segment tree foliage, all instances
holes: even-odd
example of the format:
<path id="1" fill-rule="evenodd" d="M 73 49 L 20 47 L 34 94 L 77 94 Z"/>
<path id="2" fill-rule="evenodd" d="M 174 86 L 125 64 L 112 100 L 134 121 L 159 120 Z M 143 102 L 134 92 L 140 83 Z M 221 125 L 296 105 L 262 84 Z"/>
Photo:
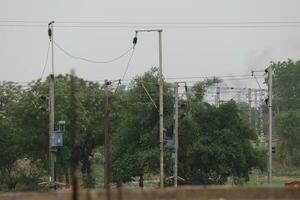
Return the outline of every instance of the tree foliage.
<path id="1" fill-rule="evenodd" d="M 248 180 L 250 171 L 254 168 L 262 168 L 263 158 L 253 147 L 251 142 L 256 140 L 255 135 L 243 119 L 239 110 L 234 102 L 229 102 L 220 106 L 219 108 L 204 102 L 204 96 L 207 88 L 221 81 L 217 79 L 212 79 L 195 84 L 185 97 L 180 98 L 179 139 L 179 175 L 187 181 L 183 184 L 224 184 L 231 177 L 235 184 Z M 109 87 L 111 155 L 111 180 L 120 186 L 124 183 L 135 180 L 137 176 L 141 187 L 146 176 L 156 176 L 159 172 L 159 90 L 158 86 L 159 74 L 157 68 L 153 68 L 141 76 L 136 76 L 128 88 L 119 87 L 117 91 Z M 49 113 L 41 111 L 40 107 L 47 109 L 48 103 L 41 95 L 48 96 L 48 81 L 37 80 L 30 83 L 30 88 L 23 89 L 17 84 L 5 82 L 0 84 L 0 130 L 1 134 L 0 143 L 0 156 L 4 159 L 0 161 L 1 184 L 10 189 L 14 189 L 18 183 L 28 184 L 28 180 L 36 185 L 38 181 L 37 177 L 48 177 L 49 161 L 48 145 L 49 141 Z M 103 90 L 98 83 L 87 81 L 80 78 L 75 78 L 76 90 L 77 136 L 76 146 L 82 180 L 81 184 L 86 187 L 95 187 L 95 177 L 92 171 L 93 157 L 103 144 Z M 68 183 L 69 179 L 70 159 L 71 148 L 70 143 L 69 91 L 70 75 L 60 75 L 55 78 L 55 121 L 66 120 L 66 131 L 64 135 L 64 147 L 59 150 L 57 164 L 59 181 Z M 164 82 L 164 120 L 165 138 L 171 138 L 173 134 L 173 91 L 172 84 Z M 165 174 L 166 178 L 172 175 L 172 149 L 165 149 Z M 20 173 L 20 163 L 26 163 L 33 173 Z"/>
<path id="2" fill-rule="evenodd" d="M 295 166 L 299 167 L 300 163 L 298 162 L 300 154 L 299 156 L 296 149 L 299 147 L 300 143 L 299 131 L 300 127 L 299 121 L 300 113 L 300 83 L 299 79 L 300 75 L 300 61 L 294 61 L 289 59 L 288 61 L 282 62 L 272 63 L 270 67 L 273 67 L 273 97 L 274 101 L 273 104 L 275 119 L 275 135 L 280 138 L 277 143 L 278 150 L 276 151 L 280 161 L 280 165 L 289 166 Z"/>

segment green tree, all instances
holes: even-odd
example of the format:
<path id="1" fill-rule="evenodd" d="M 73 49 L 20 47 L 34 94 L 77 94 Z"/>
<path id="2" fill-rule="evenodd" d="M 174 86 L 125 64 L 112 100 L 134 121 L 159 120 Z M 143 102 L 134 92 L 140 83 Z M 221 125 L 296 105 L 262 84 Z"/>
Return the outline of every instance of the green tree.
<path id="1" fill-rule="evenodd" d="M 276 131 L 276 132 L 280 139 L 279 147 L 279 151 L 278 152 L 281 162 L 284 166 L 289 166 L 293 165 L 299 167 L 300 167 L 300 163 L 299 161 L 300 157 L 300 153 L 295 149 L 299 149 L 300 145 L 300 137 L 299 133 L 300 129 L 300 110 L 290 110 L 292 111 L 283 112 L 277 115 L 275 119 Z"/>
<path id="2" fill-rule="evenodd" d="M 179 141 L 179 175 L 186 179 L 186 183 L 191 184 L 225 184 L 230 176 L 234 183 L 240 183 L 249 180 L 249 174 L 253 168 L 263 168 L 264 158 L 262 154 L 255 150 L 252 146 L 251 141 L 255 141 L 256 137 L 253 131 L 249 128 L 249 124 L 244 121 L 234 101 L 223 104 L 218 108 L 203 102 L 199 101 L 195 98 L 190 103 L 189 114 L 184 117 L 180 122 Z M 200 90 L 194 90 L 196 93 Z"/>
<path id="3" fill-rule="evenodd" d="M 299 79 L 300 75 L 300 61 L 297 61 L 289 60 L 284 62 L 272 63 L 271 65 L 273 68 L 274 73 L 273 74 L 273 84 L 274 106 L 275 110 L 278 114 L 279 111 L 287 111 L 291 109 L 299 109 L 300 107 L 300 83 Z"/>
<path id="4" fill-rule="evenodd" d="M 275 158 L 278 158 L 279 164 L 285 166 L 300 166 L 300 164 L 295 160 L 299 160 L 299 156 L 295 150 L 299 146 L 300 142 L 300 138 L 297 136 L 300 125 L 297 121 L 300 115 L 300 83 L 299 79 L 300 75 L 300 61 L 294 61 L 289 59 L 289 60 L 282 62 L 272 63 L 271 66 L 273 69 L 273 112 L 275 124 L 274 130 L 275 136 L 279 138 L 275 145 L 277 148 L 277 154 L 275 154 Z"/>
<path id="5" fill-rule="evenodd" d="M 13 114 L 14 108 L 17 103 L 21 97 L 22 93 L 21 87 L 14 83 L 10 82 L 4 82 L 0 84 L 0 131 L 1 135 L 0 140 L 0 176 L 1 174 L 0 180 L 0 184 L 9 189 L 14 190 L 18 182 L 18 178 L 15 174 L 15 167 L 17 160 L 21 158 L 22 154 L 22 150 L 18 144 L 20 140 L 18 133 L 19 133 L 19 129 L 15 125 L 15 119 L 18 117 Z"/>
<path id="6" fill-rule="evenodd" d="M 158 70 L 154 68 L 142 76 L 136 77 L 127 92 L 121 95 L 120 103 L 124 107 L 117 112 L 121 112 L 118 127 L 113 133 L 112 138 L 112 179 L 120 185 L 123 182 L 129 182 L 135 177 L 140 177 L 140 186 L 143 187 L 144 174 L 154 174 L 158 173 L 159 167 L 159 117 L 158 110 L 152 102 L 147 93 L 147 91 L 157 106 L 159 101 L 157 81 L 159 77 Z M 171 135 L 172 131 L 172 121 L 171 117 L 172 111 L 172 95 L 169 84 L 164 84 L 164 126 L 167 131 L 166 135 Z M 166 164 L 170 159 L 170 155 L 166 156 Z"/>
<path id="7" fill-rule="evenodd" d="M 47 107 L 49 102 L 40 100 L 40 95 L 48 96 L 48 83 L 38 80 L 31 83 L 29 88 L 22 95 L 15 106 L 14 113 L 16 117 L 14 122 L 19 131 L 18 135 L 22 138 L 21 142 L 18 144 L 24 153 L 26 157 L 41 164 L 38 164 L 45 173 L 49 168 L 48 164 L 49 126 L 48 112 L 41 111 L 40 107 Z M 77 89 L 78 109 L 78 137 L 80 153 L 79 157 L 81 165 L 81 170 L 83 177 L 83 185 L 87 187 L 93 187 L 95 182 L 91 174 L 91 163 L 95 152 L 95 148 L 103 144 L 102 129 L 102 95 L 99 84 L 76 78 Z M 69 96 L 68 98 L 70 75 L 64 76 L 60 75 L 55 78 L 55 116 L 56 122 L 62 120 L 66 120 L 66 132 L 64 136 L 64 146 L 58 152 L 58 164 L 57 168 L 58 177 L 64 182 L 68 183 L 69 177 L 68 171 L 69 167 L 69 123 L 68 112 Z"/>

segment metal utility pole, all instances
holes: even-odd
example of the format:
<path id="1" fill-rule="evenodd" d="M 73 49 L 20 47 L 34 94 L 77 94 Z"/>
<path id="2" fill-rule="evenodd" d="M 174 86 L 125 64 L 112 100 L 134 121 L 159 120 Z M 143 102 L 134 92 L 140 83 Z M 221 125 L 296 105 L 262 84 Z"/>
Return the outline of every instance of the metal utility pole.
<path id="1" fill-rule="evenodd" d="M 252 114 L 251 110 L 252 98 L 252 91 L 250 87 L 248 90 L 248 101 L 249 111 L 248 109 L 249 114 L 248 112 L 249 118 L 249 123 L 252 128 L 251 124 L 252 120 L 251 119 L 251 112 Z"/>
<path id="2" fill-rule="evenodd" d="M 109 103 L 108 90 L 108 86 L 112 83 L 106 80 L 105 79 L 104 85 L 105 89 L 104 104 L 104 187 L 105 189 L 109 189 L 110 188 L 109 181 L 109 164 L 110 160 L 109 151 Z"/>
<path id="3" fill-rule="evenodd" d="M 179 85 L 176 81 L 175 83 L 174 88 L 174 126 L 173 130 L 174 146 L 174 160 L 173 173 L 174 183 L 174 187 L 177 187 L 178 175 L 178 89 Z"/>
<path id="4" fill-rule="evenodd" d="M 163 81 L 162 62 L 162 29 L 154 29 L 150 30 L 136 30 L 136 33 L 141 32 L 158 32 L 159 40 L 159 85 L 159 125 L 160 151 L 160 188 L 163 188 L 164 186 L 164 145 L 163 143 L 164 139 L 164 135 L 163 130 L 164 132 L 163 123 Z"/>
<path id="5" fill-rule="evenodd" d="M 56 153 L 57 150 L 55 148 L 51 148 L 51 135 L 54 131 L 55 122 L 54 115 L 55 102 L 54 95 L 54 86 L 55 82 L 54 77 L 54 41 L 53 27 L 54 21 L 53 21 L 48 24 L 48 35 L 51 42 L 52 54 L 52 74 L 50 74 L 49 79 L 49 143 L 50 169 L 50 185 L 55 187 L 56 181 L 55 171 Z"/>
<path id="6" fill-rule="evenodd" d="M 215 101 L 216 107 L 219 107 L 220 105 L 220 87 L 216 87 L 216 100 Z"/>
<path id="7" fill-rule="evenodd" d="M 272 113 L 272 74 L 273 74 L 272 70 L 272 66 L 271 66 L 267 69 L 268 75 L 268 100 L 269 118 L 269 131 L 268 148 L 268 160 L 269 158 L 268 167 L 268 182 L 269 186 L 272 186 L 272 122 L 273 118 Z"/>

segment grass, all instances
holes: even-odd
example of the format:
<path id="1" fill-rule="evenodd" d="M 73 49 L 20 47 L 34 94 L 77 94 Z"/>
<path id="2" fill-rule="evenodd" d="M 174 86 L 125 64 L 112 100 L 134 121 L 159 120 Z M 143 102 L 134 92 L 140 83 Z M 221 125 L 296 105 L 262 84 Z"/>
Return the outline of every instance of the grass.
<path id="1" fill-rule="evenodd" d="M 272 175 L 272 185 L 275 186 L 284 186 L 285 183 L 297 180 L 298 181 L 300 181 L 300 170 L 298 169 L 284 169 L 280 170 L 275 170 Z M 253 185 L 258 186 L 267 185 L 268 183 L 266 174 L 254 173 L 250 176 L 250 181 L 245 185 Z"/>

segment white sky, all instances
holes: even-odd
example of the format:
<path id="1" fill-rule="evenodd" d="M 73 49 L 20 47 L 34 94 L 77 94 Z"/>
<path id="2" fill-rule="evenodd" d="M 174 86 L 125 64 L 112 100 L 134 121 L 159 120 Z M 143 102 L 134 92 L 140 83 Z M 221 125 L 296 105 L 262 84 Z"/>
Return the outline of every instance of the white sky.
<path id="1" fill-rule="evenodd" d="M 163 22 L 226 22 L 265 21 L 300 21 L 299 0 L 193 0 L 153 0 L 149 1 L 137 0 L 104 1 L 96 0 L 83 1 L 75 0 L 53 0 L 49 1 L 35 0 L 0 0 L 0 20 L 85 21 Z M 299 59 L 300 43 L 300 28 L 219 28 L 201 29 L 163 29 L 163 71 L 165 77 L 179 77 L 221 75 L 244 74 L 250 73 L 250 69 L 263 69 L 268 66 L 270 61 L 282 61 L 288 58 Z M 45 60 L 48 41 L 47 28 L 0 27 L 0 80 L 23 81 L 29 81 L 40 77 Z M 118 29 L 114 28 L 106 29 L 97 28 L 91 29 L 62 28 L 56 27 L 55 32 L 55 40 L 66 49 L 76 55 L 93 59 L 104 60 L 117 56 L 128 48 L 131 44 L 135 29 Z M 123 74 L 128 58 L 127 57 L 112 64 L 92 64 L 70 59 L 56 48 L 55 53 L 55 73 L 69 73 L 71 68 L 75 68 L 76 74 L 89 80 L 118 79 Z M 127 74 L 127 79 L 146 71 L 152 66 L 158 66 L 158 38 L 156 33 L 142 33 L 139 38 L 134 57 Z M 46 74 L 50 72 L 50 61 L 46 72 Z"/>

